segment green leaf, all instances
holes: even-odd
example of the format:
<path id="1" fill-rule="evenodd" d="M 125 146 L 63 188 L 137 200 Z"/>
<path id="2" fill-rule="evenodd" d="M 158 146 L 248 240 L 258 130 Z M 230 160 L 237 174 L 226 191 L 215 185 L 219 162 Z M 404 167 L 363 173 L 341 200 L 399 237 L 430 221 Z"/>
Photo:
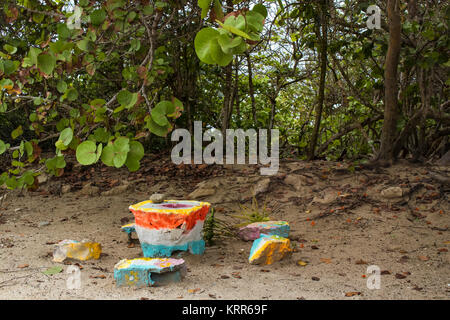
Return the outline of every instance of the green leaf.
<path id="1" fill-rule="evenodd" d="M 0 155 L 4 153 L 8 148 L 6 144 L 1 140 L 0 141 Z"/>
<path id="2" fill-rule="evenodd" d="M 267 13 L 267 8 L 262 4 L 257 4 L 253 7 L 252 11 L 256 12 L 262 15 L 264 17 L 262 18 L 267 18 L 268 12 Z"/>
<path id="3" fill-rule="evenodd" d="M 230 24 L 224 24 L 218 20 L 215 21 L 220 25 L 220 26 L 226 30 L 231 32 L 232 33 L 247 39 L 249 40 L 253 40 L 252 39 L 248 34 L 243 31 L 242 31 L 229 23 Z M 236 19 L 235 17 L 231 16 L 226 21 L 226 22 L 230 20 L 231 19 Z"/>
<path id="4" fill-rule="evenodd" d="M 62 80 L 60 80 L 57 84 L 57 89 L 59 93 L 64 94 L 66 92 L 68 87 L 67 83 Z"/>
<path id="5" fill-rule="evenodd" d="M 93 25 L 97 26 L 101 24 L 105 21 L 106 17 L 106 11 L 103 9 L 96 9 L 98 10 L 94 10 L 90 15 L 90 20 Z"/>
<path id="6" fill-rule="evenodd" d="M 232 54 L 228 54 L 223 51 L 220 45 L 217 40 L 216 38 L 215 40 L 211 42 L 211 56 L 218 65 L 222 66 L 226 66 L 233 60 L 233 56 Z"/>
<path id="7" fill-rule="evenodd" d="M 16 128 L 16 129 L 11 132 L 11 136 L 14 140 L 15 139 L 22 135 L 23 133 L 23 129 L 21 125 Z"/>
<path id="8" fill-rule="evenodd" d="M 161 101 L 152 109 L 151 114 L 153 120 L 160 126 L 165 126 L 169 124 L 166 114 L 174 113 L 175 109 L 175 108 L 173 104 L 169 101 Z"/>
<path id="9" fill-rule="evenodd" d="M 64 23 L 59 23 L 57 26 L 57 32 L 60 40 L 65 40 L 70 37 L 70 31 L 66 24 Z"/>
<path id="10" fill-rule="evenodd" d="M 52 267 L 42 272 L 44 274 L 49 276 L 52 275 L 60 273 L 64 270 L 63 269 L 61 266 L 56 266 Z"/>
<path id="11" fill-rule="evenodd" d="M 125 108 L 129 109 L 135 105 L 138 99 L 138 93 L 132 93 L 125 89 L 121 91 L 120 91 L 118 95 L 117 96 L 117 100 L 120 105 L 125 107 Z"/>
<path id="12" fill-rule="evenodd" d="M 114 166 L 114 160 L 113 162 L 114 156 L 114 147 L 112 143 L 110 143 L 105 147 L 103 148 L 101 156 L 101 159 L 104 164 L 111 167 Z"/>
<path id="13" fill-rule="evenodd" d="M 195 38 L 194 44 L 197 55 L 202 62 L 209 64 L 215 64 L 215 60 L 211 57 L 211 48 L 213 45 L 213 43 L 220 34 L 218 31 L 212 28 L 204 28 L 198 32 Z"/>
<path id="14" fill-rule="evenodd" d="M 157 123 L 153 121 L 152 117 L 149 116 L 147 119 L 146 124 L 146 128 L 147 128 L 153 133 L 157 135 L 165 138 L 170 131 L 170 125 L 162 126 L 158 125 Z"/>
<path id="15" fill-rule="evenodd" d="M 133 172 L 138 170 L 140 166 L 140 161 L 143 157 L 145 153 L 143 145 L 140 142 L 136 141 L 131 141 L 130 144 L 130 150 L 127 157 L 126 163 L 125 163 L 130 172 Z"/>
<path id="16" fill-rule="evenodd" d="M 78 99 L 78 92 L 75 88 L 71 88 L 66 91 L 67 100 L 68 99 L 70 101 L 74 101 Z"/>
<path id="17" fill-rule="evenodd" d="M 40 70 L 44 73 L 48 75 L 51 75 L 56 65 L 56 59 L 53 55 L 45 53 L 46 54 L 40 54 L 37 59 L 37 65 Z"/>
<path id="18" fill-rule="evenodd" d="M 60 135 L 59 140 L 61 140 L 65 146 L 69 146 L 73 138 L 73 131 L 70 127 L 63 130 Z"/>
<path id="19" fill-rule="evenodd" d="M 204 19 L 209 11 L 211 4 L 213 0 L 198 0 L 198 4 L 199 6 L 202 10 L 201 14 L 201 18 Z"/>
<path id="20" fill-rule="evenodd" d="M 86 38 L 82 40 L 81 40 L 76 43 L 77 46 L 80 50 L 88 52 L 93 50 L 94 48 L 94 44 L 88 39 L 90 38 Z"/>
<path id="21" fill-rule="evenodd" d="M 38 63 L 38 57 L 42 51 L 41 49 L 33 47 L 31 47 L 29 53 L 28 52 L 28 57 L 29 57 L 33 65 L 37 65 Z"/>
<path id="22" fill-rule="evenodd" d="M 118 168 L 122 167 L 125 163 L 127 158 L 127 155 L 130 149 L 129 139 L 125 137 L 120 137 L 115 140 L 113 144 L 114 148 L 114 157 L 113 162 L 115 167 Z"/>
<path id="23" fill-rule="evenodd" d="M 11 55 L 17 52 L 17 47 L 12 46 L 8 44 L 5 44 L 3 47 L 3 49 L 9 53 Z"/>
<path id="24" fill-rule="evenodd" d="M 94 142 L 90 141 L 86 141 L 78 145 L 76 152 L 76 157 L 78 162 L 83 165 L 91 165 L 96 162 L 97 158 L 97 146 Z"/>
<path id="25" fill-rule="evenodd" d="M 94 134 L 94 137 L 97 142 L 107 143 L 109 139 L 110 135 L 108 131 L 104 128 L 102 128 L 100 127 L 95 130 L 93 134 Z"/>

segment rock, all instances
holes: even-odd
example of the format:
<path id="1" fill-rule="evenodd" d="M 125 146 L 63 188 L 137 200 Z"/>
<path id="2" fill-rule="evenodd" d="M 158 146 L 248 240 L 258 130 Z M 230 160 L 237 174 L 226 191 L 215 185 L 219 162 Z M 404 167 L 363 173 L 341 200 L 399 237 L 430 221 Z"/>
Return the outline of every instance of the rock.
<path id="1" fill-rule="evenodd" d="M 338 198 L 337 192 L 331 191 L 327 193 L 326 193 L 324 197 L 325 198 L 315 197 L 314 196 L 312 203 L 317 203 L 321 204 L 326 205 L 330 204 Z"/>
<path id="2" fill-rule="evenodd" d="M 280 260 L 292 253 L 292 249 L 290 247 L 290 240 L 287 238 L 281 237 L 274 235 L 271 236 L 263 235 L 261 237 L 254 241 L 251 250 L 249 258 L 249 264 L 263 264 L 268 265 Z"/>
<path id="3" fill-rule="evenodd" d="M 84 261 L 91 259 L 99 259 L 102 249 L 99 243 L 92 242 L 88 240 L 84 240 L 80 242 L 73 240 L 63 240 L 57 244 L 55 249 L 53 253 L 53 261 L 58 262 L 62 262 L 67 258 L 71 258 Z"/>
<path id="4" fill-rule="evenodd" d="M 188 199 L 196 199 L 204 197 L 213 195 L 216 193 L 216 189 L 210 188 L 198 188 L 188 195 Z"/>
<path id="5" fill-rule="evenodd" d="M 186 276 L 186 267 L 184 259 L 162 258 L 139 258 L 137 259 L 127 260 L 125 259 L 118 262 L 114 268 L 114 278 L 118 287 L 128 286 L 137 287 L 159 286 L 174 282 L 179 282 Z"/>
<path id="6" fill-rule="evenodd" d="M 450 150 L 448 150 L 436 163 L 437 165 L 442 166 L 449 166 L 450 164 Z"/>
<path id="7" fill-rule="evenodd" d="M 288 222 L 284 221 L 270 221 L 266 222 L 260 222 L 252 223 L 246 226 L 239 229 L 238 235 L 242 240 L 247 241 L 252 241 L 258 239 L 262 234 L 269 235 L 275 235 L 287 238 L 289 235 L 290 227 Z"/>
<path id="8" fill-rule="evenodd" d="M 48 180 L 48 175 L 45 173 L 41 173 L 38 177 L 37 175 L 37 180 L 39 184 L 40 185 L 45 184 Z"/>
<path id="9" fill-rule="evenodd" d="M 252 192 L 252 196 L 256 197 L 257 195 L 267 192 L 269 188 L 271 180 L 270 178 L 266 178 L 259 181 L 254 188 Z"/>
<path id="10" fill-rule="evenodd" d="M 66 194 L 70 192 L 71 190 L 71 185 L 63 185 L 61 188 L 61 192 L 62 194 Z"/>
<path id="11" fill-rule="evenodd" d="M 154 203 L 160 203 L 164 202 L 164 201 L 166 197 L 166 196 L 167 195 L 163 194 L 156 193 L 154 194 L 150 197 L 150 200 Z"/>
<path id="12" fill-rule="evenodd" d="M 46 221 L 43 221 L 39 223 L 38 226 L 38 227 L 42 227 L 50 225 L 50 222 Z"/>
<path id="13" fill-rule="evenodd" d="M 92 185 L 92 183 L 89 183 L 85 185 L 79 192 L 80 195 L 87 195 L 91 196 L 98 195 L 100 190 L 99 189 L 98 187 Z"/>
<path id="14" fill-rule="evenodd" d="M 391 187 L 381 191 L 381 194 L 384 198 L 389 199 L 401 198 L 403 194 L 402 189 L 399 187 Z"/>
<path id="15" fill-rule="evenodd" d="M 117 186 L 112 188 L 112 189 L 102 192 L 101 195 L 106 196 L 120 195 L 127 191 L 128 190 L 130 186 L 128 182 L 127 182 L 122 185 Z"/>
<path id="16" fill-rule="evenodd" d="M 298 175 L 290 174 L 285 177 L 284 182 L 289 185 L 290 185 L 295 188 L 296 191 L 299 191 L 303 189 L 303 183 L 301 177 Z"/>

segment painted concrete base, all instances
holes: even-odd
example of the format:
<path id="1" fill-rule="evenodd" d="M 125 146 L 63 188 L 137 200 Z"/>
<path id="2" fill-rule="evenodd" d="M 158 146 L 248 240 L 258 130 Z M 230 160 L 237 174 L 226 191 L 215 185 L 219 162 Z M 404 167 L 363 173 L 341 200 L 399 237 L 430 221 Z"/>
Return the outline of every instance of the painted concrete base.
<path id="1" fill-rule="evenodd" d="M 258 239 L 262 234 L 269 235 L 275 235 L 287 238 L 289 235 L 290 227 L 288 222 L 284 221 L 269 221 L 267 222 L 258 222 L 250 224 L 239 229 L 238 235 L 242 240 L 247 241 L 252 241 Z"/>
<path id="2" fill-rule="evenodd" d="M 264 264 L 268 265 L 280 260 L 289 255 L 293 251 L 290 247 L 290 240 L 286 238 L 274 235 L 270 236 L 266 235 L 262 235 L 262 236 L 254 241 L 249 257 L 249 264 Z"/>
<path id="3" fill-rule="evenodd" d="M 145 257 L 170 257 L 174 251 L 189 251 L 194 254 L 203 254 L 205 250 L 205 243 L 203 239 L 203 228 L 205 219 L 210 207 L 209 203 L 195 201 L 173 200 L 166 200 L 161 203 L 154 203 L 151 201 L 145 201 L 129 207 L 135 217 L 135 229 Z"/>
<path id="4" fill-rule="evenodd" d="M 170 257 L 174 251 L 188 251 L 193 254 L 200 255 L 204 253 L 205 249 L 205 240 L 197 240 L 186 243 L 177 245 L 154 245 L 146 243 L 140 243 L 143 251 L 144 257 Z"/>
<path id="5" fill-rule="evenodd" d="M 55 249 L 53 253 L 53 261 L 58 262 L 63 262 L 66 258 L 70 258 L 84 261 L 91 259 L 99 259 L 102 251 L 101 245 L 98 243 L 92 242 L 88 240 L 84 240 L 80 242 L 73 240 L 64 240 L 57 244 Z"/>
<path id="6" fill-rule="evenodd" d="M 114 268 L 114 278 L 118 287 L 128 286 L 137 287 L 159 286 L 174 282 L 179 282 L 186 276 L 186 267 L 184 259 L 176 259 L 170 258 L 166 259 L 154 258 L 139 258 L 137 259 L 127 260 L 125 259 L 118 262 Z"/>

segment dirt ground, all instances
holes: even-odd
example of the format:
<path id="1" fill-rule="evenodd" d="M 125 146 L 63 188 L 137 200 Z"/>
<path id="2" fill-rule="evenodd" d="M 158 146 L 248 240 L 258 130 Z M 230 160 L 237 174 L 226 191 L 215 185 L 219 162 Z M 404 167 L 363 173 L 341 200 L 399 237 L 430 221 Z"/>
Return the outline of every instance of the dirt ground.
<path id="1" fill-rule="evenodd" d="M 295 299 L 450 299 L 449 213 L 449 188 L 432 178 L 432 174 L 449 175 L 449 167 L 418 166 L 403 163 L 387 168 L 370 169 L 351 166 L 347 163 L 286 161 L 282 163 L 278 175 L 270 177 L 260 176 L 258 167 L 242 165 L 210 166 L 175 166 L 167 159 L 146 158 L 142 168 L 136 173 L 102 167 L 88 168 L 70 165 L 62 177 L 53 180 L 42 175 L 40 187 L 36 191 L 10 192 L 0 188 L 0 299 Z M 114 265 L 121 259 L 142 257 L 140 244 L 130 245 L 119 226 L 134 221 L 128 206 L 147 199 L 155 192 L 164 193 L 171 199 L 183 199 L 202 194 L 194 199 L 211 202 L 219 218 L 234 224 L 240 222 L 231 216 L 239 213 L 239 203 L 250 205 L 253 192 L 261 205 L 265 202 L 274 220 L 287 220 L 291 226 L 290 238 L 294 251 L 291 256 L 270 266 L 249 265 L 248 257 L 252 243 L 233 238 L 220 239 L 200 257 L 183 252 L 173 256 L 185 259 L 188 269 L 187 277 L 181 282 L 165 286 L 138 289 L 116 288 L 113 276 Z M 101 243 L 103 251 L 100 259 L 83 262 L 70 261 L 60 264 L 51 261 L 54 244 L 64 239 L 89 239 Z M 71 263 L 81 267 L 81 289 L 67 290 L 67 269 Z M 367 289 L 367 267 L 377 265 L 382 273 L 380 289 Z M 401 187 L 402 197 L 388 198 L 380 192 L 391 187 Z M 62 272 L 52 275 L 41 273 L 56 264 L 63 267 Z"/>

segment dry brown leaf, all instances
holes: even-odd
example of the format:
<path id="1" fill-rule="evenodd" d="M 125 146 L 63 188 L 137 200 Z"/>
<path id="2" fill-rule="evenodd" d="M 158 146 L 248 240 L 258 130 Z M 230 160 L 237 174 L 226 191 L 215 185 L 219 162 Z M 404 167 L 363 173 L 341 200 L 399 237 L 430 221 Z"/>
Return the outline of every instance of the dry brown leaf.
<path id="1" fill-rule="evenodd" d="M 327 264 L 331 264 L 332 262 L 332 260 L 328 258 L 320 258 L 320 261 Z"/>
<path id="2" fill-rule="evenodd" d="M 201 290 L 200 288 L 197 288 L 193 289 L 188 289 L 188 293 L 195 293 Z"/>
<path id="3" fill-rule="evenodd" d="M 348 297 L 352 297 L 356 295 L 361 295 L 361 292 L 349 292 L 345 293 L 345 296 Z"/>

